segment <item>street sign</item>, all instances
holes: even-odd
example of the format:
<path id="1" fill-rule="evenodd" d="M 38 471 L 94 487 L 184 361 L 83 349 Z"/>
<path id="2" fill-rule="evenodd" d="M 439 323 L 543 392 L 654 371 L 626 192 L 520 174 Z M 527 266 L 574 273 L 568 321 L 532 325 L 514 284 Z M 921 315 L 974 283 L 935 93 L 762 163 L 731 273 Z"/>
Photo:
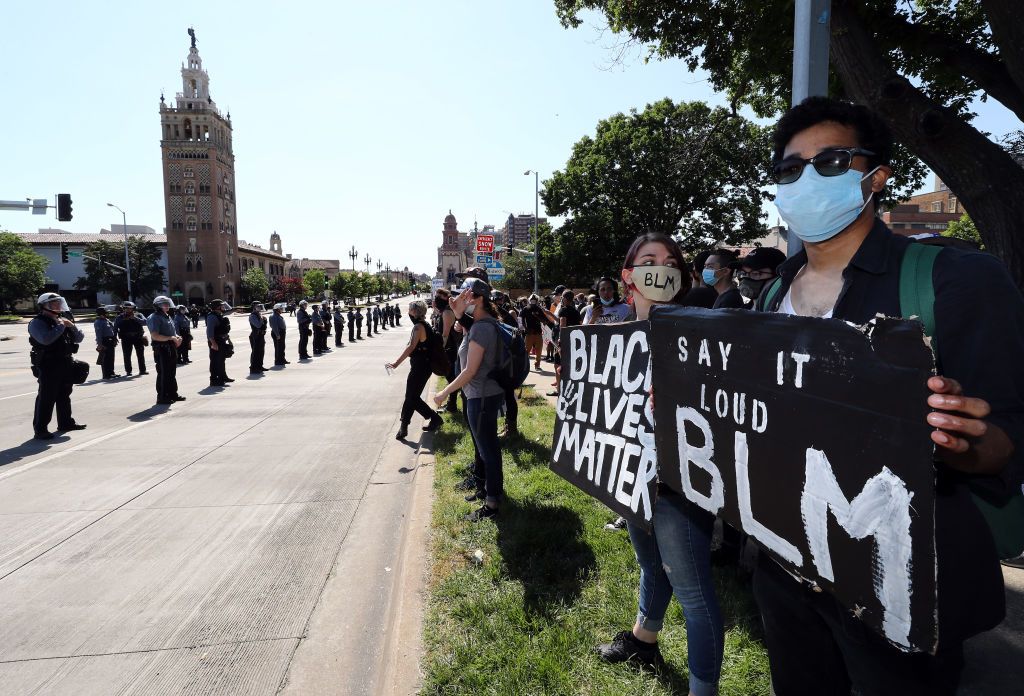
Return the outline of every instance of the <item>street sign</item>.
<path id="1" fill-rule="evenodd" d="M 494 235 L 477 235 L 477 244 L 476 248 L 478 252 L 493 253 L 494 249 Z"/>
<path id="2" fill-rule="evenodd" d="M 502 263 L 494 262 L 487 266 L 487 271 L 489 279 L 493 281 L 500 281 L 504 279 L 505 275 L 505 269 Z"/>
<path id="3" fill-rule="evenodd" d="M 72 251 L 68 251 L 67 254 L 70 257 L 80 257 L 82 256 L 82 252 Z"/>
<path id="4" fill-rule="evenodd" d="M 477 265 L 483 265 L 485 266 L 490 263 L 493 263 L 493 258 L 492 254 L 478 253 L 476 256 L 476 261 Z"/>

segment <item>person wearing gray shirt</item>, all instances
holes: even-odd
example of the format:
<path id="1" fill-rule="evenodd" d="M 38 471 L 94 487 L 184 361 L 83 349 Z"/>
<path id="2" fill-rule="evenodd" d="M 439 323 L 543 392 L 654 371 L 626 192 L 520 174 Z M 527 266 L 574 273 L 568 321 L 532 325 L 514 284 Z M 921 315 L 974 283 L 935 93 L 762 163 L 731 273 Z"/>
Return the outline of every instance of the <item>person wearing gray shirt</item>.
<path id="1" fill-rule="evenodd" d="M 97 312 L 97 317 L 94 323 L 94 327 L 97 349 L 99 353 L 99 363 L 101 367 L 102 376 L 104 380 L 114 379 L 120 376 L 114 372 L 115 347 L 117 346 L 117 340 L 113 325 L 108 316 L 108 311 L 103 307 L 98 307 Z"/>
<path id="2" fill-rule="evenodd" d="M 32 349 L 31 354 L 32 370 L 39 384 L 33 417 L 34 438 L 44 440 L 52 439 L 55 435 L 47 429 L 56 407 L 58 431 L 71 431 L 85 429 L 86 425 L 76 423 L 72 416 L 70 396 L 73 388 L 74 355 L 85 336 L 73 321 L 62 316 L 62 312 L 69 312 L 66 301 L 55 293 L 45 293 L 38 298 L 39 313 L 28 325 L 29 338 Z"/>
<path id="3" fill-rule="evenodd" d="M 491 289 L 487 283 L 477 278 L 467 278 L 460 290 L 468 291 L 465 310 L 474 320 L 459 350 L 461 373 L 433 398 L 439 408 L 451 394 L 462 388 L 466 399 L 466 415 L 475 448 L 474 479 L 477 491 L 466 497 L 467 501 L 480 500 L 485 504 L 466 518 L 472 522 L 495 518 L 503 495 L 503 476 L 500 443 L 497 430 L 498 415 L 505 399 L 505 391 L 491 375 L 504 358 L 503 344 L 497 324 L 498 310 L 490 299 Z"/>
<path id="4" fill-rule="evenodd" d="M 177 392 L 176 371 L 178 359 L 177 350 L 182 340 L 177 331 L 171 312 L 174 305 L 171 299 L 165 296 L 159 296 L 153 299 L 154 311 L 148 318 L 146 323 L 150 333 L 157 375 L 156 381 L 157 403 L 167 405 L 186 399 Z"/>

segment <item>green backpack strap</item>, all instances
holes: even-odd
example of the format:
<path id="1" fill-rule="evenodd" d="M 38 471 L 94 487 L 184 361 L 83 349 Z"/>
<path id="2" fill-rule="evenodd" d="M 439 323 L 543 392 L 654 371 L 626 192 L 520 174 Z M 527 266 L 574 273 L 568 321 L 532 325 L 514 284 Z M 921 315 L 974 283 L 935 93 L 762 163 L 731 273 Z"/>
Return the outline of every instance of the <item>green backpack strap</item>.
<path id="1" fill-rule="evenodd" d="M 905 318 L 917 317 L 923 323 L 925 334 L 931 338 L 934 351 L 935 328 L 933 270 L 936 258 L 941 251 L 941 247 L 912 242 L 907 248 L 902 261 L 899 282 L 899 295 L 901 315 Z"/>
<path id="2" fill-rule="evenodd" d="M 776 277 L 768 288 L 765 295 L 765 300 L 762 306 L 762 310 L 768 311 L 775 297 L 781 288 L 782 278 Z"/>
<path id="3" fill-rule="evenodd" d="M 933 268 L 941 247 L 912 242 L 906 249 L 900 271 L 899 287 L 901 315 L 905 318 L 916 317 L 924 324 L 925 334 L 931 338 L 932 351 L 936 351 L 935 328 Z M 1005 500 L 995 500 L 978 486 L 968 483 L 973 502 L 984 518 L 991 532 L 1000 559 L 1014 558 L 1024 552 L 1024 495 L 1018 489 Z"/>

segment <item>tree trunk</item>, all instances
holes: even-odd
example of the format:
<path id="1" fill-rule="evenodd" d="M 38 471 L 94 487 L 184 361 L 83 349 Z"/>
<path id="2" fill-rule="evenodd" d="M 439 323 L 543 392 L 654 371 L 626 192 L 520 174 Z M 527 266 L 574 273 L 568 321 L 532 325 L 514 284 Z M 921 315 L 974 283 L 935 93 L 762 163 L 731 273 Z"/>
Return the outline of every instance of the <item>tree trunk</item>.
<path id="1" fill-rule="evenodd" d="M 1024 288 L 1024 235 L 1018 232 L 1024 220 L 1024 171 L 1008 153 L 950 110 L 930 98 L 893 70 L 849 0 L 833 0 L 831 54 L 834 66 L 848 95 L 856 101 L 872 108 L 886 121 L 896 137 L 926 163 L 956 195 L 973 220 L 987 248 L 1005 263 L 1018 287 Z"/>

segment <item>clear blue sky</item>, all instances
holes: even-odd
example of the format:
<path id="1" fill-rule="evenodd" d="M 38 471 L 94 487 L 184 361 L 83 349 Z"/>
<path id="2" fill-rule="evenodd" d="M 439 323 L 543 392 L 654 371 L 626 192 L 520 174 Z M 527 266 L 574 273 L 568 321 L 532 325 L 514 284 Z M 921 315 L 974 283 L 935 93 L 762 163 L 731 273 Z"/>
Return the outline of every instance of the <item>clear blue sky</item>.
<path id="1" fill-rule="evenodd" d="M 266 246 L 273 229 L 282 234 L 284 250 L 298 256 L 346 259 L 347 249 L 420 272 L 434 273 L 443 217 L 452 209 L 464 231 L 477 222 L 500 225 L 508 213 L 533 210 L 533 178 L 521 173 L 538 168 L 543 178 L 564 165 L 574 142 L 592 130 L 600 118 L 665 97 L 721 102 L 700 75 L 689 74 L 681 61 L 643 63 L 637 50 L 620 66 L 610 68 L 612 36 L 600 34 L 597 18 L 579 30 L 563 30 L 549 1 L 499 2 L 464 0 L 378 2 L 269 2 L 181 4 L 124 2 L 86 3 L 41 0 L 4 7 L 5 100 L 0 115 L 4 142 L 0 200 L 73 193 L 74 220 L 68 223 L 20 212 L 0 211 L 0 227 L 21 232 L 49 226 L 92 233 L 121 219 L 105 202 L 114 201 L 128 212 L 128 223 L 164 228 L 158 105 L 162 88 L 170 101 L 181 88 L 180 69 L 189 47 L 188 26 L 193 25 L 217 106 L 231 111 L 234 128 L 239 238 Z M 982 106 L 979 125 L 997 136 L 1019 126 L 1002 108 Z"/>

